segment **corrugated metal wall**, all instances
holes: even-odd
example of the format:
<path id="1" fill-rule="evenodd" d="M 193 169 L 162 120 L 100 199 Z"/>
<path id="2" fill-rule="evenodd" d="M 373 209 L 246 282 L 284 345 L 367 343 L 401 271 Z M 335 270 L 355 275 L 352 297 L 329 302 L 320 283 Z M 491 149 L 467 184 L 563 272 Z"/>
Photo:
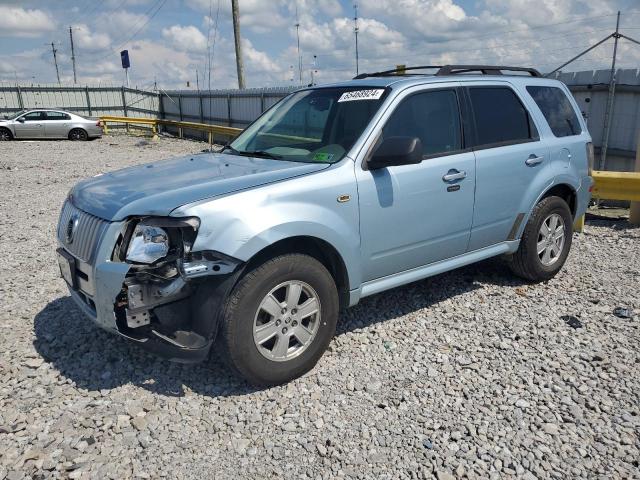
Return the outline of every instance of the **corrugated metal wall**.
<path id="1" fill-rule="evenodd" d="M 638 147 L 638 134 L 640 127 L 640 69 L 622 69 L 616 71 L 616 86 L 611 118 L 611 123 L 606 164 L 606 170 L 632 171 L 634 169 L 635 153 Z M 559 73 L 556 77 L 568 85 L 582 111 L 586 115 L 588 127 L 598 155 L 603 142 L 604 130 L 604 120 L 609 87 L 610 70 Z"/>
<path id="2" fill-rule="evenodd" d="M 157 93 L 122 87 L 86 86 L 61 86 L 57 85 L 34 85 L 28 86 L 0 85 L 0 114 L 10 114 L 26 108 L 59 108 L 85 116 L 118 115 L 157 117 L 159 109 L 159 99 Z"/>
<path id="3" fill-rule="evenodd" d="M 240 90 L 219 90 L 205 91 L 181 90 L 162 92 L 161 101 L 161 117 L 171 120 L 189 121 L 201 123 L 214 124 L 243 128 L 253 121 L 264 111 L 276 103 L 282 98 L 299 87 L 277 87 L 275 88 L 260 88 Z M 206 139 L 206 133 L 185 130 L 185 134 L 194 138 Z"/>

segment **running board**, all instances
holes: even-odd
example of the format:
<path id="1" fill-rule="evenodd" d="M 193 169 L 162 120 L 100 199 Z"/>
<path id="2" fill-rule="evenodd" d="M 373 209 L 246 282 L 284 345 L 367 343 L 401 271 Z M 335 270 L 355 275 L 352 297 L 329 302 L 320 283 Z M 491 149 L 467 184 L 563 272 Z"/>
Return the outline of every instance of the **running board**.
<path id="1" fill-rule="evenodd" d="M 416 281 L 483 260 L 489 258 L 503 254 L 512 253 L 516 251 L 519 244 L 519 240 L 507 241 L 460 255 L 455 257 L 430 264 L 426 266 L 416 268 L 370 281 L 363 284 L 358 295 L 356 291 L 352 291 L 351 300 L 356 302 L 350 304 L 353 305 L 361 298 Z"/>

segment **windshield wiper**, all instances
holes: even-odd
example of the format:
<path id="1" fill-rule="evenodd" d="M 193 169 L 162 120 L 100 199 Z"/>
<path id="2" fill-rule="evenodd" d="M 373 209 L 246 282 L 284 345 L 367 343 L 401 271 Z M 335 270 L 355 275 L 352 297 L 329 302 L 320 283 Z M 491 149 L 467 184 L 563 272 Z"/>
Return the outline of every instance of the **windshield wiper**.
<path id="1" fill-rule="evenodd" d="M 247 156 L 259 157 L 271 159 L 281 159 L 284 158 L 280 155 L 278 155 L 272 154 L 263 150 L 247 151 L 237 151 L 237 149 L 234 153 L 238 155 Z"/>

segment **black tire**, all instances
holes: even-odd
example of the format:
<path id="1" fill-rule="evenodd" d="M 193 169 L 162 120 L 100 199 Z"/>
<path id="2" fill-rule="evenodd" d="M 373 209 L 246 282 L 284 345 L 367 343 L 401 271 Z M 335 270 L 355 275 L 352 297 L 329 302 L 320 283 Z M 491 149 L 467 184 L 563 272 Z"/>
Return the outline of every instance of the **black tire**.
<path id="1" fill-rule="evenodd" d="M 267 386 L 283 384 L 306 373 L 313 368 L 328 346 L 335 332 L 339 309 L 338 293 L 332 276 L 322 264 L 312 257 L 300 254 L 289 254 L 276 257 L 248 272 L 233 289 L 226 301 L 218 343 L 222 358 L 238 373 L 254 385 Z M 277 286 L 288 281 L 298 281 L 310 285 L 317 294 L 320 304 L 320 313 L 317 330 L 307 347 L 297 356 L 289 360 L 273 361 L 263 355 L 254 340 L 254 323 L 262 300 Z"/>
<path id="2" fill-rule="evenodd" d="M 75 128 L 70 131 L 68 136 L 69 140 L 76 141 L 86 141 L 88 140 L 88 136 L 87 132 L 83 129 L 79 128 Z"/>
<path id="3" fill-rule="evenodd" d="M 509 261 L 509 265 L 514 274 L 532 282 L 546 281 L 555 276 L 565 263 L 571 247 L 573 230 L 573 218 L 569 207 L 564 199 L 554 196 L 550 196 L 540 201 L 535 207 L 525 227 L 518 249 Z M 561 250 L 553 264 L 545 266 L 537 251 L 537 246 L 539 239 L 539 235 L 543 222 L 554 214 L 560 215 L 564 223 L 564 242 Z"/>
<path id="4" fill-rule="evenodd" d="M 0 141 L 9 141 L 13 139 L 13 136 L 10 130 L 6 128 L 0 128 Z"/>

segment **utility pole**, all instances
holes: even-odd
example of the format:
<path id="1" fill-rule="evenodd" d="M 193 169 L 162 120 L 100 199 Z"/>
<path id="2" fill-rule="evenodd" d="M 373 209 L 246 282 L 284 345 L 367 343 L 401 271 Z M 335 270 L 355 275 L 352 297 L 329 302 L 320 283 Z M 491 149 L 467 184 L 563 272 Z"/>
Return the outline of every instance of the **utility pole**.
<path id="1" fill-rule="evenodd" d="M 359 30 L 358 23 L 358 5 L 354 3 L 354 23 L 355 45 L 356 68 L 356 77 L 359 73 L 359 62 L 358 41 L 358 34 Z"/>
<path id="2" fill-rule="evenodd" d="M 58 84 L 60 85 L 61 82 L 60 81 L 59 70 L 57 60 L 57 50 L 55 47 L 54 42 L 51 43 L 51 44 L 54 61 L 56 72 Z"/>
<path id="3" fill-rule="evenodd" d="M 76 67 L 75 56 L 73 39 L 72 28 L 70 25 L 69 30 L 70 37 L 71 51 L 71 56 L 73 71 L 74 80 L 74 84 L 77 84 Z"/>
<path id="4" fill-rule="evenodd" d="M 610 74 L 609 89 L 605 113 L 604 124 L 604 137 L 601 152 L 600 165 L 599 169 L 604 171 L 608 147 L 611 123 L 611 117 L 613 106 L 613 102 L 615 94 L 615 85 L 616 81 L 615 76 L 615 69 L 618 43 L 620 36 L 619 30 L 620 18 L 620 10 L 617 13 L 616 29 L 613 35 L 614 39 L 614 45 L 612 63 Z"/>
<path id="5" fill-rule="evenodd" d="M 242 58 L 241 43 L 240 27 L 239 20 L 239 13 L 238 0 L 231 0 L 232 6 L 232 12 L 234 33 L 235 45 L 236 60 L 237 68 L 237 73 L 239 89 L 244 89 L 245 87 L 244 71 Z"/>
<path id="6" fill-rule="evenodd" d="M 298 63 L 299 75 L 299 80 L 300 86 L 302 83 L 302 58 L 300 52 L 300 46 L 299 29 L 300 25 L 298 15 L 298 6 L 296 1 L 296 21 L 295 28 L 296 26 L 297 46 Z"/>

